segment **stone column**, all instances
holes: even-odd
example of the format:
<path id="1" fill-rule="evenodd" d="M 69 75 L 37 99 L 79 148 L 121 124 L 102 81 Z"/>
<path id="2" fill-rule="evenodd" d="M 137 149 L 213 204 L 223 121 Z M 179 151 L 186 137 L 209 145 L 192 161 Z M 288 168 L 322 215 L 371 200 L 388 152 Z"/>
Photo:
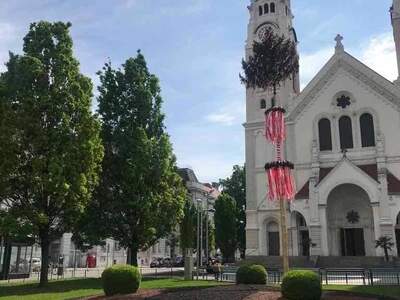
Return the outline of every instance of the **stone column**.
<path id="1" fill-rule="evenodd" d="M 376 240 L 380 237 L 381 233 L 380 224 L 380 212 L 379 214 L 380 207 L 379 203 L 375 203 L 377 202 L 371 204 L 372 209 L 373 213 L 374 231 L 375 240 Z M 381 251 L 378 249 L 376 249 L 376 255 L 379 256 L 381 255 Z"/>

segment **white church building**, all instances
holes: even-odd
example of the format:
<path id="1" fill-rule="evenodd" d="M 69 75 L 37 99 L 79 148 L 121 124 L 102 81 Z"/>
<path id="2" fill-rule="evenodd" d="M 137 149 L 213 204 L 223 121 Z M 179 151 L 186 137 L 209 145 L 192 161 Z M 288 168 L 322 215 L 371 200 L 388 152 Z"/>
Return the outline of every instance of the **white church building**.
<path id="1" fill-rule="evenodd" d="M 383 250 L 375 248 L 375 241 L 382 236 L 391 237 L 395 245 L 391 255 L 400 257 L 400 80 L 391 82 L 345 51 L 341 37 L 337 35 L 335 53 L 305 88 L 300 92 L 298 75 L 282 84 L 278 92 L 281 103 L 286 110 L 287 138 L 285 149 L 286 158 L 294 163 L 297 192 L 296 198 L 288 206 L 289 256 L 336 257 L 375 257 L 383 255 Z M 275 160 L 274 148 L 265 139 L 264 110 L 270 107 L 272 95 L 268 91 L 248 88 L 246 98 L 246 113 L 245 134 L 246 144 L 247 222 L 246 232 L 248 257 L 271 257 L 280 255 L 279 220 L 279 205 L 267 200 L 267 186 L 264 165 Z M 292 24 L 293 17 L 290 0 L 252 0 L 249 6 L 250 18 L 246 48 L 246 56 L 251 55 L 253 41 L 261 38 L 267 27 L 297 42 L 296 32 Z M 391 14 L 400 73 L 400 0 L 394 0 Z"/>

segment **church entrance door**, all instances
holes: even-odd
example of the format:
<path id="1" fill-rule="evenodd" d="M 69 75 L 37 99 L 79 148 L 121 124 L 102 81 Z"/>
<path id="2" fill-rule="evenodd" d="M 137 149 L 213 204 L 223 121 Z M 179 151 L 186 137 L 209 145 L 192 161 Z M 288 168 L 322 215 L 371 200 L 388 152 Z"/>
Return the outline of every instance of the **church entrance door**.
<path id="1" fill-rule="evenodd" d="M 348 229 L 341 229 L 341 242 L 342 256 L 364 256 L 366 255 L 365 251 L 364 230 L 361 228 L 350 228 Z"/>
<path id="2" fill-rule="evenodd" d="M 310 256 L 310 244 L 309 231 L 307 230 L 303 230 L 301 231 L 300 232 L 300 242 L 301 240 L 300 246 L 299 248 L 301 252 L 300 255 L 303 256 Z"/>
<path id="3" fill-rule="evenodd" d="M 398 255 L 400 258 L 400 229 L 396 229 L 395 233 L 396 233 L 397 249 Z"/>
<path id="4" fill-rule="evenodd" d="M 279 256 L 280 254 L 280 245 L 279 232 L 268 232 L 268 252 L 269 256 Z"/>

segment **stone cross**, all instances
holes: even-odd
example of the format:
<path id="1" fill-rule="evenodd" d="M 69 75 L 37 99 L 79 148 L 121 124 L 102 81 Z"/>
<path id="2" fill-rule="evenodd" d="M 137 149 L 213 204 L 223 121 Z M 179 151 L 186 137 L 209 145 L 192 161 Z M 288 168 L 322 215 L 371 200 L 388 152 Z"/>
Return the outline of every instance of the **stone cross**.
<path id="1" fill-rule="evenodd" d="M 338 34 L 335 39 L 336 43 L 336 47 L 335 48 L 337 52 L 340 51 L 344 51 L 344 47 L 342 42 L 344 38 L 339 34 Z"/>

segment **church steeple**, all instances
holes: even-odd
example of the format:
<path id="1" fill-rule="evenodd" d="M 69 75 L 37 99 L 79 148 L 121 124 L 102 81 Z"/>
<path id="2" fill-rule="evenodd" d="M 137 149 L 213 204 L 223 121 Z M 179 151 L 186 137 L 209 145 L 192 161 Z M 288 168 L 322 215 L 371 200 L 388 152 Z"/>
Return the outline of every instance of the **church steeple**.
<path id="1" fill-rule="evenodd" d="M 248 7 L 250 15 L 250 18 L 248 26 L 248 33 L 246 45 L 246 57 L 250 56 L 252 52 L 252 47 L 255 40 L 260 41 L 266 28 L 271 28 L 277 34 L 282 35 L 298 43 L 295 29 L 293 27 L 293 16 L 291 8 L 291 0 L 252 0 Z M 289 80 L 283 84 L 282 84 L 278 93 L 284 105 L 288 103 L 292 97 L 300 92 L 299 74 L 295 74 L 293 79 Z M 272 97 L 265 92 L 264 98 L 268 99 Z"/>
<path id="2" fill-rule="evenodd" d="M 394 82 L 399 85 L 400 85 L 400 0 L 393 0 L 393 4 L 390 10 L 393 29 L 394 38 L 396 49 L 397 60 L 398 68 L 398 79 Z"/>

